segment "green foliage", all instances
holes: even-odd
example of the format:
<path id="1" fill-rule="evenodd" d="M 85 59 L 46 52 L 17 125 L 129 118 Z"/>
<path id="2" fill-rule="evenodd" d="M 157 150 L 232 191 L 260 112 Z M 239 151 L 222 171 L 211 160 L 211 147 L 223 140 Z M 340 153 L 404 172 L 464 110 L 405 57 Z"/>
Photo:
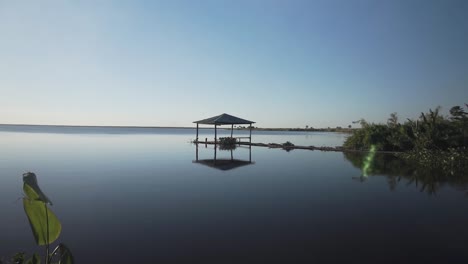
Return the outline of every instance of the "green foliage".
<path id="1" fill-rule="evenodd" d="M 440 113 L 440 106 L 434 110 L 430 109 L 428 113 L 421 113 L 420 117 L 416 120 L 407 120 L 404 124 L 399 123 L 397 113 L 392 113 L 386 124 L 369 124 L 364 120 L 360 120 L 361 128 L 354 131 L 352 135 L 347 138 L 344 144 L 344 148 L 359 150 L 369 150 L 372 145 L 376 146 L 377 150 L 384 151 L 396 151 L 400 152 L 404 151 L 423 150 L 443 150 L 463 148 L 468 147 L 468 113 L 459 106 L 451 107 L 450 113 L 451 117 L 443 117 Z"/>
<path id="2" fill-rule="evenodd" d="M 370 144 L 365 140 L 367 134 L 368 134 L 364 127 L 361 129 L 354 130 L 353 134 L 346 139 L 344 143 L 344 147 L 349 149 L 360 150 L 368 149 L 370 148 Z"/>
<path id="3" fill-rule="evenodd" d="M 236 138 L 230 137 L 223 137 L 219 138 L 219 145 L 221 150 L 231 150 L 236 148 L 236 144 L 237 142 Z"/>
<path id="4" fill-rule="evenodd" d="M 60 263 L 73 264 L 73 257 L 69 249 L 63 244 L 58 245 L 50 255 L 49 252 L 49 248 L 50 244 L 57 240 L 61 232 L 62 227 L 60 222 L 53 212 L 49 209 L 48 204 L 52 204 L 47 197 L 38 186 L 36 175 L 31 172 L 23 174 L 23 189 L 25 196 L 23 199 L 23 204 L 24 210 L 28 218 L 31 229 L 37 244 L 45 246 L 46 252 L 44 257 L 45 261 L 45 264 L 54 263 Z M 41 263 L 39 255 L 35 254 L 24 263 L 33 264 L 39 264 Z M 18 261 L 14 263 L 23 263 L 24 259 L 24 253 L 20 253 L 23 255 L 18 255 Z M 55 257 L 56 261 L 52 262 Z"/>
<path id="5" fill-rule="evenodd" d="M 46 245 L 52 243 L 59 237 L 61 230 L 61 223 L 47 205 L 50 201 L 42 192 L 37 184 L 37 180 L 33 182 L 33 186 L 29 185 L 32 183 L 27 179 L 36 179 L 35 173 L 26 173 L 23 177 L 24 184 L 23 185 L 23 190 L 26 196 L 23 200 L 23 204 L 24 210 L 28 218 L 35 240 L 38 245 Z"/>
<path id="6" fill-rule="evenodd" d="M 50 244 L 55 241 L 59 237 L 61 230 L 61 223 L 52 211 L 48 207 L 44 202 L 36 200 L 32 200 L 28 198 L 23 198 L 23 202 L 24 210 L 28 218 L 32 232 L 34 236 L 35 240 L 38 245 L 45 245 Z"/>
<path id="7" fill-rule="evenodd" d="M 33 254 L 32 258 L 28 259 L 25 263 L 26 264 L 40 264 L 41 262 L 40 258 L 38 254 Z"/>
<path id="8" fill-rule="evenodd" d="M 52 203 L 44 193 L 43 193 L 38 184 L 36 175 L 33 173 L 29 172 L 24 174 L 23 175 L 23 192 L 24 190 L 26 196 L 31 199 L 41 201 L 48 204 L 52 205 Z M 30 190 L 25 190 L 25 186 L 29 186 Z"/>
<path id="9" fill-rule="evenodd" d="M 14 262 L 12 263 L 22 264 L 24 263 L 25 257 L 25 252 L 19 252 L 17 253 L 13 256 L 11 260 Z"/>
<path id="10" fill-rule="evenodd" d="M 41 262 L 40 255 L 38 254 L 34 254 L 28 259 L 26 259 L 26 253 L 24 252 L 18 252 L 12 257 L 8 261 L 4 262 L 1 260 L 0 259 L 0 264 L 14 263 L 15 264 L 40 264 Z"/>
<path id="11" fill-rule="evenodd" d="M 51 255 L 52 257 L 52 263 L 67 264 L 73 264 L 74 262 L 74 258 L 71 252 L 67 246 L 65 244 L 61 243 L 54 249 L 54 250 Z"/>
<path id="12" fill-rule="evenodd" d="M 287 151 L 288 152 L 289 152 L 293 150 L 294 150 L 294 146 L 295 146 L 294 144 L 288 141 L 282 144 L 281 145 L 283 150 Z"/>

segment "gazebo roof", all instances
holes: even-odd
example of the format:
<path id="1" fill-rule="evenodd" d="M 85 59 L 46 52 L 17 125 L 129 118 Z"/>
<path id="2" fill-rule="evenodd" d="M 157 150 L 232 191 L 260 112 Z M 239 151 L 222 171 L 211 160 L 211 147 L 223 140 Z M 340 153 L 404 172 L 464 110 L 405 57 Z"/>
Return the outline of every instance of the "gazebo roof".
<path id="1" fill-rule="evenodd" d="M 220 115 L 205 119 L 193 122 L 193 123 L 211 125 L 222 125 L 241 124 L 251 124 L 255 123 L 255 122 L 236 117 L 225 113 Z"/>

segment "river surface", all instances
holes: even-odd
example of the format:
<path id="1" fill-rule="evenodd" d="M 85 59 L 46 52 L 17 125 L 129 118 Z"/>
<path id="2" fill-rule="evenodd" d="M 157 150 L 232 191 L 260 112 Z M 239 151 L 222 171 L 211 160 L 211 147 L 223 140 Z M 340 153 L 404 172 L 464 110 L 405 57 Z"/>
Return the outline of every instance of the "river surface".
<path id="1" fill-rule="evenodd" d="M 195 138 L 195 129 L 0 126 L 0 259 L 21 251 L 43 253 L 43 249 L 36 246 L 22 204 L 22 174 L 31 170 L 37 174 L 39 185 L 53 203 L 52 209 L 63 224 L 59 241 L 65 243 L 73 252 L 76 263 L 468 263 L 468 180 L 466 175 L 454 175 L 449 178 L 403 165 L 393 157 L 378 154 L 368 170 L 362 171 L 365 155 L 303 150 L 286 151 L 261 147 L 239 147 L 232 151 L 214 149 L 213 145 L 194 145 L 189 142 Z M 291 142 L 297 145 L 340 146 L 347 134 L 307 132 L 265 132 L 253 131 L 252 142 L 271 143 Z M 200 130 L 200 138 L 213 138 L 213 129 Z M 234 136 L 245 136 L 248 131 L 234 131 Z M 220 130 L 221 136 L 230 134 L 229 130 Z"/>

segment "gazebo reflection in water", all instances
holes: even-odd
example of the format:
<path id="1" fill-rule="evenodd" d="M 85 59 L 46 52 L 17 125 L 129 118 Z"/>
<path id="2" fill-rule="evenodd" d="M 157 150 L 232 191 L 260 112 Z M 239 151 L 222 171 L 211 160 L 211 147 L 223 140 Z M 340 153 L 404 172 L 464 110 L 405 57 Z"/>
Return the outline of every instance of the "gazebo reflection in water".
<path id="1" fill-rule="evenodd" d="M 238 159 L 234 158 L 234 149 L 226 150 L 219 150 L 222 151 L 230 151 L 230 158 L 217 158 L 217 154 L 219 146 L 216 144 L 213 145 L 213 159 L 199 159 L 199 145 L 204 143 L 195 143 L 196 149 L 196 159 L 191 162 L 200 164 L 225 171 L 229 170 L 248 165 L 255 164 L 255 162 L 252 162 L 251 146 L 239 146 L 236 148 L 248 148 L 249 153 L 248 160 Z M 207 148 L 207 145 L 204 147 Z"/>
<path id="2" fill-rule="evenodd" d="M 252 124 L 256 122 L 243 119 L 227 114 L 221 114 L 221 115 L 193 122 L 197 124 L 196 134 L 196 138 L 193 142 L 196 146 L 196 158 L 192 163 L 197 163 L 225 171 L 248 165 L 253 164 L 251 154 L 251 148 Z M 243 145 L 237 144 L 230 146 L 226 149 L 225 146 L 221 147 L 218 143 L 217 134 L 217 126 L 226 125 L 231 125 L 231 138 L 233 138 L 233 129 L 234 125 L 238 125 L 242 124 L 249 124 L 249 137 L 235 137 L 237 143 L 243 138 L 249 138 L 249 145 Z M 208 125 L 214 125 L 215 132 L 214 142 L 200 142 L 198 139 L 198 134 L 199 124 Z M 213 159 L 199 159 L 199 144 L 204 144 L 206 149 L 208 144 L 213 144 L 214 148 Z M 233 151 L 238 148 L 248 148 L 249 154 L 248 160 L 234 159 Z M 230 158 L 217 158 L 217 153 L 219 148 L 222 151 L 230 151 Z"/>

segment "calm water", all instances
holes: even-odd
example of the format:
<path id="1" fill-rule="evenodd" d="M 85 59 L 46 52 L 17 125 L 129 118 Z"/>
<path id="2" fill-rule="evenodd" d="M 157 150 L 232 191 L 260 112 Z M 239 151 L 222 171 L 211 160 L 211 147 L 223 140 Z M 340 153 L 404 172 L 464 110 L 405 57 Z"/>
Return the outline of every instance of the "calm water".
<path id="1" fill-rule="evenodd" d="M 287 151 L 257 147 L 237 148 L 234 152 L 216 150 L 217 166 L 209 166 L 214 158 L 213 146 L 198 145 L 198 160 L 197 149 L 190 141 L 196 133 L 190 129 L 68 128 L 15 127 L 0 126 L 0 256 L 9 256 L 19 251 L 42 252 L 35 244 L 20 199 L 22 195 L 22 173 L 32 171 L 37 174 L 40 186 L 54 203 L 52 209 L 63 223 L 63 231 L 59 240 L 71 247 L 77 263 L 296 263 L 358 262 L 363 263 L 468 263 L 468 217 L 467 176 L 461 175 L 448 179 L 403 166 L 390 157 L 378 156 L 368 177 L 362 177 L 362 155 L 300 150 Z M 347 135 L 327 133 L 253 132 L 253 142 L 289 142 L 299 145 L 332 146 L 340 145 Z M 234 169 L 221 170 L 222 160 L 252 160 Z M 212 130 L 204 130 L 199 138 L 212 137 Z"/>

